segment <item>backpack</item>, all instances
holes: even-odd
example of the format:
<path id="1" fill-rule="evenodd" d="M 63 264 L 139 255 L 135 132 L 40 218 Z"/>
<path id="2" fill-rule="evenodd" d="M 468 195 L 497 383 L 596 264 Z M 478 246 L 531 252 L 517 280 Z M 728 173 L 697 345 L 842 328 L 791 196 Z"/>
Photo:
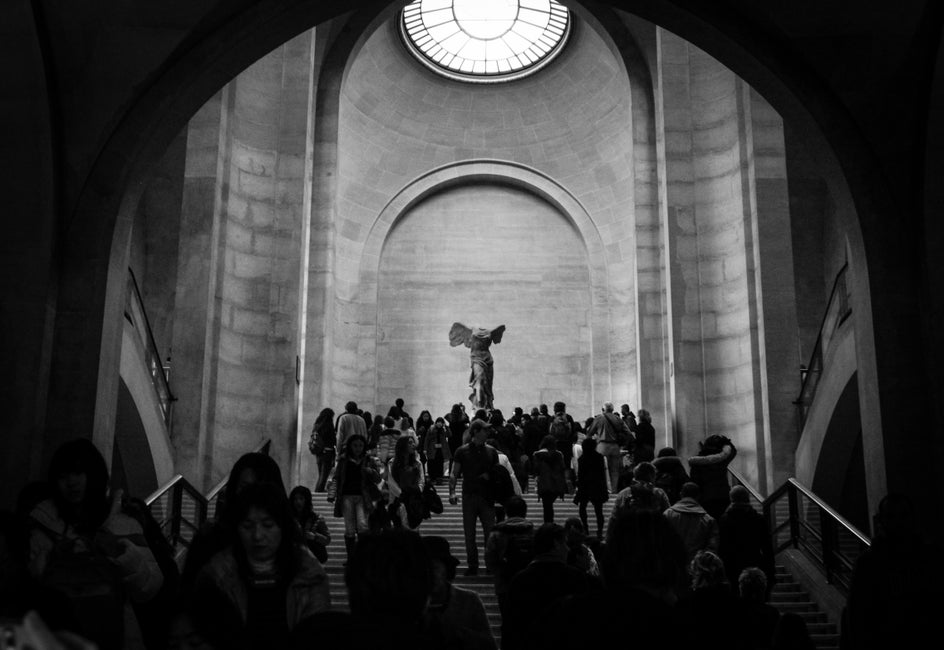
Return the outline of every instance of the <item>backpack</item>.
<path id="1" fill-rule="evenodd" d="M 534 530 L 529 527 L 527 531 L 506 533 L 508 539 L 501 560 L 500 570 L 504 580 L 509 581 L 529 564 L 534 556 Z"/>
<path id="2" fill-rule="evenodd" d="M 572 444 L 572 428 L 570 423 L 567 419 L 565 415 L 556 415 L 551 423 L 549 433 L 556 439 L 559 449 L 564 445 Z"/>
<path id="3" fill-rule="evenodd" d="M 511 476 L 506 468 L 500 464 L 496 464 L 490 471 L 487 491 L 489 498 L 493 503 L 504 504 L 509 498 L 515 494 L 514 487 Z"/>

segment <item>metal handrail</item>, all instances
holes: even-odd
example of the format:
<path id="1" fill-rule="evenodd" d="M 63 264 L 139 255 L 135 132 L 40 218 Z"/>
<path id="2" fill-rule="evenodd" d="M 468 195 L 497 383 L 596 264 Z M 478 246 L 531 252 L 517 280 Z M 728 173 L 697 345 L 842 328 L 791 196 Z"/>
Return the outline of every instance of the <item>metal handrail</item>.
<path id="1" fill-rule="evenodd" d="M 797 420 L 798 434 L 802 434 L 809 406 L 815 395 L 823 363 L 823 355 L 828 346 L 824 344 L 824 333 L 829 335 L 844 322 L 851 312 L 848 300 L 845 279 L 849 263 L 845 263 L 836 274 L 821 322 L 817 338 L 812 351 L 810 361 L 805 370 L 801 384 L 800 392 L 794 403 L 798 409 L 798 416 Z M 834 302 L 838 296 L 839 302 L 839 314 L 831 330 L 827 333 L 827 325 L 833 312 Z"/>
<path id="2" fill-rule="evenodd" d="M 170 430 L 172 405 L 177 399 L 173 394 L 149 321 L 140 290 L 133 271 L 129 267 L 129 286 L 128 299 L 134 301 L 143 320 L 144 332 L 141 333 L 150 374 L 159 398 L 160 406 L 166 425 Z M 130 314 L 126 314 L 132 325 L 136 325 L 135 320 Z"/>
<path id="3" fill-rule="evenodd" d="M 205 496 L 185 478 L 179 473 L 144 499 L 149 510 L 167 494 L 170 498 L 169 509 L 158 523 L 162 530 L 171 529 L 164 534 L 175 549 L 180 545 L 189 546 L 188 538 L 181 533 L 184 526 L 192 532 L 199 530 L 208 519 L 210 506 L 226 486 L 228 480 L 228 476 L 222 480 Z M 189 521 L 183 517 L 183 497 L 185 493 L 195 504 L 194 521 Z M 268 455 L 271 447 L 271 439 L 269 438 L 252 451 Z"/>
<path id="4" fill-rule="evenodd" d="M 863 548 L 871 547 L 870 539 L 808 488 L 794 478 L 790 478 L 764 499 L 735 469 L 727 468 L 734 481 L 748 489 L 753 498 L 761 504 L 771 538 L 775 539 L 782 531 L 789 529 L 788 538 L 775 547 L 774 552 L 778 553 L 790 547 L 804 551 L 824 573 L 828 583 L 835 585 L 844 591 L 848 591 L 848 581 L 845 577 L 853 568 L 854 560 L 849 558 L 841 548 L 840 535 L 844 532 L 850 535 Z M 803 497 L 818 510 L 819 528 L 800 516 L 800 501 Z M 788 500 L 788 518 L 778 524 L 776 506 L 785 496 Z M 807 532 L 820 546 L 819 552 L 802 533 Z"/>

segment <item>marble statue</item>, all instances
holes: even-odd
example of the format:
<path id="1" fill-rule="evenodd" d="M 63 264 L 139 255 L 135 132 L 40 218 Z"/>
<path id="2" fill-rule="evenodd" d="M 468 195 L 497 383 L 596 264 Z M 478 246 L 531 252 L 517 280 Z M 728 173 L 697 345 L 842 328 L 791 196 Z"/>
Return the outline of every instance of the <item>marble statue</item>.
<path id="1" fill-rule="evenodd" d="M 452 347 L 463 345 L 470 348 L 471 367 L 470 384 L 472 391 L 469 398 L 474 408 L 492 409 L 494 398 L 492 386 L 494 373 L 492 356 L 489 348 L 492 343 L 500 343 L 505 329 L 505 325 L 501 325 L 493 329 L 477 328 L 470 328 L 461 323 L 454 322 L 449 333 L 449 340 Z"/>

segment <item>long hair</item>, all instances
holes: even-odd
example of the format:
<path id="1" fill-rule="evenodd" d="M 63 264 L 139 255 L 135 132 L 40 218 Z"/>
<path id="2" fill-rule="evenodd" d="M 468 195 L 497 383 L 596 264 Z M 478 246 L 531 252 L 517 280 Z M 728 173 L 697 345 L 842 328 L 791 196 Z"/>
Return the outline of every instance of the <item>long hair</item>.
<path id="1" fill-rule="evenodd" d="M 294 504 L 295 497 L 299 495 L 303 497 L 304 503 L 301 515 L 297 518 L 301 523 L 306 521 L 314 516 L 313 507 L 313 502 L 311 490 L 304 486 L 299 485 L 292 490 L 288 498 L 294 516 L 295 515 Z"/>
<path id="2" fill-rule="evenodd" d="M 299 542 L 299 529 L 295 521 L 290 503 L 281 487 L 271 483 L 261 482 L 249 486 L 237 495 L 231 509 L 233 517 L 230 532 L 232 548 L 238 565 L 245 575 L 249 575 L 248 559 L 238 536 L 237 528 L 252 508 L 263 510 L 274 520 L 281 531 L 281 540 L 276 556 L 276 564 L 280 581 L 285 582 L 290 581 L 297 567 L 296 548 Z"/>
<path id="3" fill-rule="evenodd" d="M 322 425 L 326 422 L 332 426 L 334 421 L 335 413 L 332 408 L 324 408 L 319 414 L 315 420 L 314 427 L 317 428 Z"/>
<path id="4" fill-rule="evenodd" d="M 401 472 L 408 466 L 414 466 L 418 464 L 415 451 L 409 448 L 410 437 L 404 436 L 398 439 L 395 446 L 393 464 L 391 469 L 391 473 L 395 481 L 400 482 Z"/>
<path id="5" fill-rule="evenodd" d="M 286 493 L 280 469 L 275 460 L 265 454 L 257 452 L 250 452 L 240 457 L 233 466 L 223 495 L 223 519 L 228 518 L 229 504 L 234 503 L 239 489 L 240 477 L 245 470 L 250 470 L 254 473 L 256 482 L 260 483 L 264 482 L 273 484 L 279 488 L 284 498 Z"/>
<path id="6" fill-rule="evenodd" d="M 423 410 L 420 414 L 418 418 L 415 423 L 415 427 L 418 429 L 422 426 L 429 428 L 434 424 L 434 421 L 429 410 Z"/>
<path id="7" fill-rule="evenodd" d="M 49 466 L 48 481 L 58 513 L 66 521 L 82 532 L 92 532 L 102 525 L 108 517 L 111 505 L 108 496 L 109 477 L 106 462 L 102 455 L 90 440 L 81 438 L 69 441 L 61 445 L 54 453 Z M 73 518 L 74 507 L 65 501 L 58 487 L 58 480 L 63 476 L 72 473 L 86 475 L 85 492 L 79 510 L 78 520 Z"/>

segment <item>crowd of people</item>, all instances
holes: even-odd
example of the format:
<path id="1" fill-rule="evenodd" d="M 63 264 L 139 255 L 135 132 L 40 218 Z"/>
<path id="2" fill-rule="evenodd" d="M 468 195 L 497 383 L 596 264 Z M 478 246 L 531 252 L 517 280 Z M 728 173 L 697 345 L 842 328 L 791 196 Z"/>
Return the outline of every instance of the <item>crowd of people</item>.
<path id="1" fill-rule="evenodd" d="M 569 416 L 563 403 L 505 417 L 496 410 L 466 416 L 461 404 L 437 419 L 425 410 L 414 421 L 399 400 L 384 417 L 362 413 L 352 401 L 338 419 L 326 408 L 314 424 L 310 448 L 320 463 L 314 490 L 326 492 L 336 518 L 343 519 L 345 580 L 350 611 L 334 611 L 326 567 L 331 534 L 327 517 L 312 508 L 312 491 L 301 485 L 287 492 L 280 467 L 266 454 L 246 453 L 233 465 L 215 517 L 192 536 L 183 568 L 145 504 L 111 489 L 106 463 L 97 448 L 85 438 L 65 443 L 52 458 L 47 480 L 23 488 L 16 513 L 0 513 L 0 615 L 22 621 L 17 631 L 35 648 L 303 648 L 327 643 L 334 648 L 497 648 L 481 597 L 453 583 L 461 564 L 445 538 L 420 534 L 421 523 L 443 508 L 434 487 L 448 485 L 449 503 L 461 506 L 466 552 L 465 576 L 479 574 L 478 532 L 481 526 L 485 569 L 491 577 L 501 614 L 501 648 L 608 647 L 616 637 L 661 647 L 812 648 L 803 620 L 767 605 L 774 578 L 773 554 L 767 528 L 743 486 L 729 487 L 724 469 L 737 454 L 733 442 L 722 436 L 709 436 L 686 464 L 671 447 L 656 449 L 654 429 L 645 410 L 637 420 L 626 404 L 618 415 L 611 403 L 581 424 Z M 579 516 L 555 523 L 554 501 L 570 497 L 578 506 Z M 532 480 L 542 521 L 527 517 Z M 590 533 L 587 505 L 593 505 L 596 536 Z M 614 502 L 607 522 L 601 506 L 612 497 Z"/>

